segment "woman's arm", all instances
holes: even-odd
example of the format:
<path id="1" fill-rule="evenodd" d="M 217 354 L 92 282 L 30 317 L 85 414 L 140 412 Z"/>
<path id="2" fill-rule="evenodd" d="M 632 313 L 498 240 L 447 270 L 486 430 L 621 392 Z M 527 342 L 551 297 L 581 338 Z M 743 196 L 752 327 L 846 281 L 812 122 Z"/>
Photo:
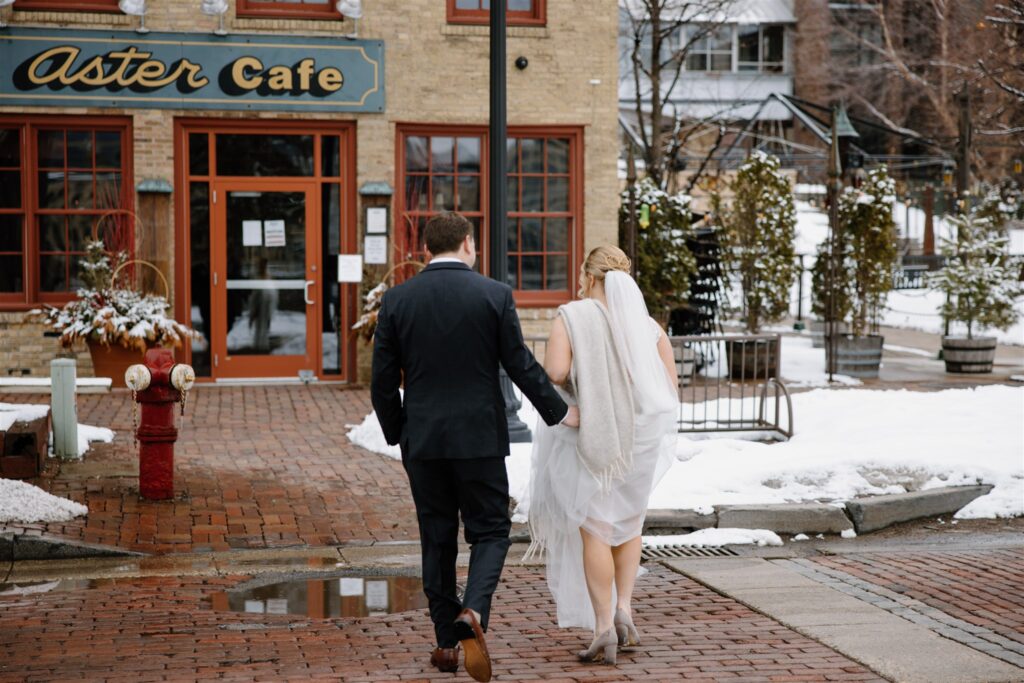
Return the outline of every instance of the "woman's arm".
<path id="1" fill-rule="evenodd" d="M 660 358 L 665 367 L 667 375 L 673 387 L 678 391 L 678 377 L 676 364 L 672 346 L 667 334 L 663 330 L 658 339 L 657 347 Z"/>
<path id="2" fill-rule="evenodd" d="M 562 385 L 566 382 L 570 372 L 572 361 L 572 351 L 569 337 L 561 316 L 554 319 L 545 352 L 544 368 L 553 384 Z"/>

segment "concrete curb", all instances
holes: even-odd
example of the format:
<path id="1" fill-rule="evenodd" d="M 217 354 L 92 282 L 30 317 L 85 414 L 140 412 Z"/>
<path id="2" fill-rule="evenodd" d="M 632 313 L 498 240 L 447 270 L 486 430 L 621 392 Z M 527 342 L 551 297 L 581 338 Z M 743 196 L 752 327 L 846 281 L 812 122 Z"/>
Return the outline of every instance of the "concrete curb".
<path id="1" fill-rule="evenodd" d="M 95 557 L 136 557 L 144 554 L 112 546 L 85 543 L 47 536 L 10 533 L 2 533 L 0 537 L 0 556 L 7 561 L 42 560 L 53 560 Z"/>
<path id="2" fill-rule="evenodd" d="M 950 515 L 992 490 L 992 485 L 954 486 L 914 492 L 858 498 L 846 502 L 844 506 L 819 503 L 793 504 L 735 505 L 716 506 L 714 513 L 702 515 L 693 510 L 648 510 L 644 531 L 671 529 L 736 528 L 751 529 L 764 529 L 786 534 L 807 533 L 841 533 L 847 530 L 854 530 L 859 534 L 879 530 L 898 523 L 940 515 Z"/>
<path id="3" fill-rule="evenodd" d="M 954 513 L 977 498 L 987 494 L 992 490 L 993 486 L 989 485 L 955 486 L 901 494 L 886 495 L 852 500 L 847 503 L 846 510 L 852 520 L 858 534 L 878 530 L 894 524 L 924 517 Z"/>

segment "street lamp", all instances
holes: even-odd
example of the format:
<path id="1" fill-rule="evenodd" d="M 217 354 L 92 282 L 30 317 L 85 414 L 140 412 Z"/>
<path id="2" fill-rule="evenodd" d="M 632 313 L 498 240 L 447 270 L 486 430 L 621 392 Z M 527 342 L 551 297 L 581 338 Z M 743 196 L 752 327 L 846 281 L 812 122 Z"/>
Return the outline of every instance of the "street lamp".
<path id="1" fill-rule="evenodd" d="M 136 31 L 137 33 L 144 34 L 149 32 L 149 29 L 145 26 L 146 0 L 120 0 L 118 6 L 124 14 L 132 16 L 138 16 L 140 19 L 140 24 Z"/>
<path id="2" fill-rule="evenodd" d="M 347 19 L 352 19 L 354 23 L 352 32 L 341 37 L 355 39 L 358 35 L 358 21 L 362 16 L 363 11 L 362 6 L 362 0 L 338 0 L 336 4 L 336 8 L 339 13 Z"/>
<path id="3" fill-rule="evenodd" d="M 220 36 L 228 35 L 224 25 L 224 16 L 228 9 L 228 5 L 227 0 L 202 0 L 200 7 L 201 12 L 207 16 L 218 16 L 218 28 L 214 30 L 214 34 Z"/>

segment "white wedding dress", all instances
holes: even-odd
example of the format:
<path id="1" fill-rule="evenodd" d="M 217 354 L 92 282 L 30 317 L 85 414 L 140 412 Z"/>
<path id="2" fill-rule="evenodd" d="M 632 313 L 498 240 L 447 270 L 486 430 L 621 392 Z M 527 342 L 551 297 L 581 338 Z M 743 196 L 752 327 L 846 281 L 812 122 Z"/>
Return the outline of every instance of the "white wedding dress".
<path id="1" fill-rule="evenodd" d="M 618 356 L 626 366 L 632 390 L 635 422 L 631 468 L 606 491 L 583 466 L 577 454 L 577 430 L 559 425 L 550 428 L 539 419 L 535 428 L 528 501 L 530 526 L 535 545 L 543 548 L 547 569 L 547 582 L 556 603 L 559 627 L 594 628 L 594 617 L 583 570 L 581 528 L 614 547 L 640 535 L 651 491 L 673 462 L 677 432 L 678 395 L 656 350 L 662 330 L 649 316 L 638 286 L 628 275 L 614 270 L 606 275 L 609 322 Z M 558 388 L 566 403 L 575 404 L 573 396 Z M 617 401 L 613 395 L 602 400 Z"/>

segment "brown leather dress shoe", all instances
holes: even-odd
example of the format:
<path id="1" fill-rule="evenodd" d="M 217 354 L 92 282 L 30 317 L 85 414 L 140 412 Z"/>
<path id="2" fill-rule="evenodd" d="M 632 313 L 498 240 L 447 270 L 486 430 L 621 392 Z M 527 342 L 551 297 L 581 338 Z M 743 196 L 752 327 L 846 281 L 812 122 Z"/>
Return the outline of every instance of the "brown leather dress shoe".
<path id="1" fill-rule="evenodd" d="M 465 608 L 455 621 L 456 633 L 465 651 L 465 669 L 477 682 L 488 683 L 492 677 L 491 663 L 487 649 L 483 631 L 471 610 Z"/>
<path id="2" fill-rule="evenodd" d="M 459 648 L 457 646 L 453 648 L 435 648 L 432 653 L 430 661 L 432 665 L 439 669 L 439 671 L 453 673 L 457 672 L 459 660 Z"/>

